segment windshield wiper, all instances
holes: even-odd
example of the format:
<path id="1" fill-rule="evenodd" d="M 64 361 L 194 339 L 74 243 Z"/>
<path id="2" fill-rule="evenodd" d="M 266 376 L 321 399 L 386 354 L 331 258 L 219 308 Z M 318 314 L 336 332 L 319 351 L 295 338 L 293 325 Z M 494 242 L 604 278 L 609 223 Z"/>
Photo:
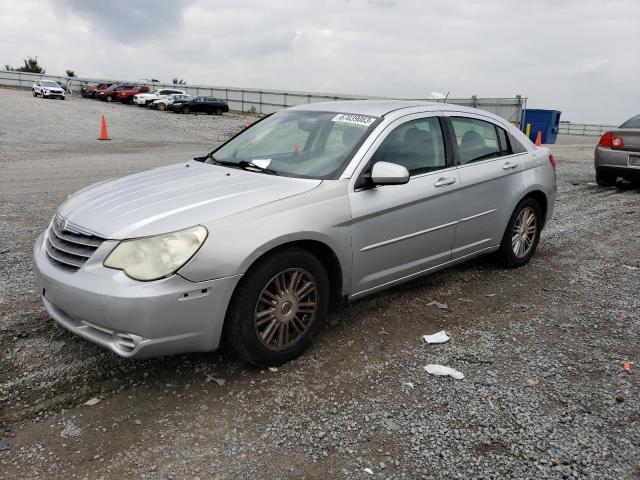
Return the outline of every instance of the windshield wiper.
<path id="1" fill-rule="evenodd" d="M 205 162 L 210 159 L 212 164 L 222 166 L 234 168 L 241 168 L 245 170 L 255 170 L 272 175 L 279 175 L 276 171 L 256 164 L 250 161 L 245 161 L 245 160 L 238 162 L 226 161 L 218 160 L 211 153 L 201 157 L 197 157 L 193 159 L 200 162 Z"/>
<path id="2" fill-rule="evenodd" d="M 263 167 L 254 163 L 250 161 L 243 160 L 239 162 L 236 164 L 246 170 L 254 169 L 264 173 L 277 176 L 279 174 L 274 170 L 270 169 L 266 167 Z"/>

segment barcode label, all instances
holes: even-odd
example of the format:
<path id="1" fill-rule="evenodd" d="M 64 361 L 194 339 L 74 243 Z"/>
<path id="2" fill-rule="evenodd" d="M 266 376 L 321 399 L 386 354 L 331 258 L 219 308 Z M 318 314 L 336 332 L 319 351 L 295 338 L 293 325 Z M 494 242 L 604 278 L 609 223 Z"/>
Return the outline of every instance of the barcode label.
<path id="1" fill-rule="evenodd" d="M 375 122 L 376 118 L 362 115 L 348 114 L 337 114 L 331 121 L 338 122 L 347 123 L 368 126 Z"/>

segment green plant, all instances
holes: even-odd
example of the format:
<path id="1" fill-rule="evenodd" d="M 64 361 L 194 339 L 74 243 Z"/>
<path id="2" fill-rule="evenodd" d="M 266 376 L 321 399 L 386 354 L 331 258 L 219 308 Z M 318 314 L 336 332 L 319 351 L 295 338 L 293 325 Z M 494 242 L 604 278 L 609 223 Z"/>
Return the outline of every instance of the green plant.
<path id="1" fill-rule="evenodd" d="M 29 73 L 33 73 L 44 74 L 46 73 L 45 69 L 41 67 L 38 63 L 37 57 L 28 57 L 24 60 L 23 58 L 24 66 L 15 69 L 15 71 Z"/>
<path id="2" fill-rule="evenodd" d="M 246 112 L 252 114 L 257 114 L 257 110 L 256 110 L 255 106 L 253 106 Z"/>
<path id="3" fill-rule="evenodd" d="M 66 76 L 71 78 L 76 77 L 75 71 L 67 69 L 66 72 Z"/>
<path id="4" fill-rule="evenodd" d="M 172 81 L 173 84 L 180 85 L 186 85 L 187 82 L 181 78 L 179 79 L 176 77 L 174 77 Z"/>

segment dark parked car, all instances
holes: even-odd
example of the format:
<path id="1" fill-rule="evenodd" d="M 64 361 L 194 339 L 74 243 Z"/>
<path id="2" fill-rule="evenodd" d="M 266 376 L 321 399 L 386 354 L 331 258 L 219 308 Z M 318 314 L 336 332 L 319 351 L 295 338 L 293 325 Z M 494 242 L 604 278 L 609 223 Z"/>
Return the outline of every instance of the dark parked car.
<path id="1" fill-rule="evenodd" d="M 85 98 L 96 98 L 96 94 L 98 91 L 105 90 L 114 84 L 110 82 L 102 82 L 104 83 L 92 84 L 87 84 L 82 86 L 80 90 L 81 96 Z"/>
<path id="2" fill-rule="evenodd" d="M 168 107 L 168 108 L 176 113 L 196 113 L 203 112 L 209 114 L 221 114 L 230 111 L 227 102 L 221 99 L 215 97 L 197 96 L 189 100 L 181 101 L 176 101 Z"/>
<path id="3" fill-rule="evenodd" d="M 601 138 L 595 150 L 594 162 L 596 173 L 596 181 L 601 186 L 608 186 L 614 184 L 619 177 L 640 185 L 640 114 L 625 122 L 616 129 L 606 132 Z"/>

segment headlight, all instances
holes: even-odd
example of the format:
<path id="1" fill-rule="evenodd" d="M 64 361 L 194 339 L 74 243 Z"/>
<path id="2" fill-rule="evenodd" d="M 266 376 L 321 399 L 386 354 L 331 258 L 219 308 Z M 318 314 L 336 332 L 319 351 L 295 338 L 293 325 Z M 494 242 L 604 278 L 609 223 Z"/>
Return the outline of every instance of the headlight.
<path id="1" fill-rule="evenodd" d="M 131 278 L 142 281 L 156 280 L 173 274 L 185 264 L 196 253 L 207 237 L 208 233 L 204 226 L 195 226 L 184 230 L 156 236 L 124 241 L 119 243 L 104 261 L 104 266 L 122 270 Z"/>

